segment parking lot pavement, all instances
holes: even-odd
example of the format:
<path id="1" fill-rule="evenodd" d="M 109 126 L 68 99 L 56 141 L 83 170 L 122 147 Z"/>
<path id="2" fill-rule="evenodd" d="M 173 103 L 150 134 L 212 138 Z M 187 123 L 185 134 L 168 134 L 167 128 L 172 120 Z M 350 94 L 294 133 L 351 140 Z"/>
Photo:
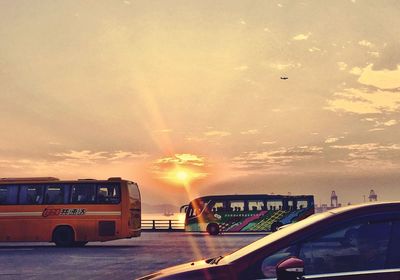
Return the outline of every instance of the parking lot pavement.
<path id="1" fill-rule="evenodd" d="M 0 280 L 21 279 L 25 280 L 32 279 L 58 280 L 63 279 L 133 279 L 166 267 L 186 262 L 227 254 L 256 240 L 263 237 L 263 235 L 242 234 L 228 234 L 217 236 L 210 236 L 206 234 L 144 232 L 140 238 L 119 240 L 107 242 L 93 242 L 82 248 L 57 248 L 51 243 L 0 243 Z"/>

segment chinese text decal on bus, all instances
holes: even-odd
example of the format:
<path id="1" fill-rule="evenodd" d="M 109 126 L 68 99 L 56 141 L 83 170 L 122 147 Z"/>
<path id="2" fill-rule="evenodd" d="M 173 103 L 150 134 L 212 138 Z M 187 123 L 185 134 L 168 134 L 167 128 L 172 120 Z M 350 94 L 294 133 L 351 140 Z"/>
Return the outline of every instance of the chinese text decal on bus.
<path id="1" fill-rule="evenodd" d="M 181 207 L 181 211 L 186 211 L 185 226 L 185 231 L 194 231 L 207 232 L 212 235 L 216 235 L 222 232 L 242 232 L 275 231 L 278 227 L 298 221 L 307 217 L 314 213 L 314 201 L 313 196 L 309 195 L 295 196 L 269 195 L 222 195 L 218 196 L 212 196 L 200 197 Z"/>
<path id="2" fill-rule="evenodd" d="M 43 178 L 6 178 L 0 179 L 0 241 L 47 241 L 54 242 L 59 246 L 82 246 L 91 241 L 103 241 L 140 236 L 141 230 L 141 202 L 139 190 L 137 184 L 120 178 L 110 178 L 106 180 L 100 180 L 86 179 L 74 181 L 61 181 L 57 178 L 45 177 Z"/>

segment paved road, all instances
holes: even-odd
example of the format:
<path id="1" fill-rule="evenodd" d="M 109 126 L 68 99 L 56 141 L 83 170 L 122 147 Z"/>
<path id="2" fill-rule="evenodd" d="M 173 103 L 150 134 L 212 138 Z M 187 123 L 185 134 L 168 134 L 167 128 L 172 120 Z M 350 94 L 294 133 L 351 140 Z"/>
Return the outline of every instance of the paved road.
<path id="1" fill-rule="evenodd" d="M 225 235 L 214 237 L 203 234 L 177 233 L 167 233 L 145 232 L 140 238 L 120 240 L 102 243 L 98 242 L 90 243 L 82 248 L 58 248 L 50 243 L 0 243 L 0 280 L 7 280 L 21 279 L 26 280 L 35 279 L 56 280 L 71 279 L 133 279 L 166 267 L 199 259 L 212 257 L 229 253 L 264 236 L 261 235 Z"/>

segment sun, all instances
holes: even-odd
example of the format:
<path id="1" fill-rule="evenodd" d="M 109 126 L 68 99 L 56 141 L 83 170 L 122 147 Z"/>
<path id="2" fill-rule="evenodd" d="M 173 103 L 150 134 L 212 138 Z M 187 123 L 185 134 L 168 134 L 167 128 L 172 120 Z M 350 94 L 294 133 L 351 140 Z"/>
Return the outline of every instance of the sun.
<path id="1" fill-rule="evenodd" d="M 178 167 L 168 171 L 167 176 L 164 178 L 168 181 L 176 185 L 185 186 L 189 186 L 192 181 L 197 179 L 198 175 L 196 172 L 187 168 Z"/>
<path id="2" fill-rule="evenodd" d="M 189 175 L 188 172 L 181 170 L 179 171 L 177 171 L 176 175 L 176 179 L 179 181 L 185 182 L 186 181 L 189 179 Z"/>

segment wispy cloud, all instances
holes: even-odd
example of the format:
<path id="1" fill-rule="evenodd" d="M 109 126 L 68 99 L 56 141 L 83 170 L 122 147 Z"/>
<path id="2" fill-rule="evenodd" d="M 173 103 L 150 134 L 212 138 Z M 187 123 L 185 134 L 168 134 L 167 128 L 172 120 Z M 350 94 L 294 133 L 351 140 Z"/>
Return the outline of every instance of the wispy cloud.
<path id="1" fill-rule="evenodd" d="M 385 128 L 393 126 L 399 123 L 398 122 L 398 121 L 394 119 L 386 120 L 379 120 L 376 118 L 365 118 L 362 120 L 369 122 L 373 124 L 373 128 L 368 131 L 380 131 L 385 130 Z"/>
<path id="2" fill-rule="evenodd" d="M 378 114 L 386 112 L 394 112 L 400 110 L 400 96 L 397 92 L 385 91 L 379 90 L 370 92 L 365 89 L 359 89 L 352 88 L 348 89 L 343 90 L 345 91 L 335 93 L 332 99 L 328 101 L 328 105 L 325 109 L 337 112 L 346 112 L 358 114 Z"/>
<path id="3" fill-rule="evenodd" d="M 329 137 L 331 138 L 327 138 L 324 142 L 328 144 L 334 143 L 340 140 L 341 139 L 345 138 L 343 137 Z"/>
<path id="4" fill-rule="evenodd" d="M 343 71 L 346 70 L 348 65 L 344 62 L 337 62 L 337 64 L 339 68 L 339 70 Z"/>
<path id="5" fill-rule="evenodd" d="M 290 62 L 288 63 L 270 63 L 269 66 L 274 69 L 279 70 L 287 70 L 296 68 L 300 68 L 301 67 L 301 63 Z"/>
<path id="6" fill-rule="evenodd" d="M 321 154 L 323 149 L 322 147 L 312 146 L 296 146 L 298 147 L 281 148 L 277 150 L 266 151 L 258 152 L 248 152 L 241 155 L 233 158 L 232 160 L 235 164 L 236 168 L 248 170 L 254 170 L 275 168 L 278 166 L 286 166 L 296 161 L 308 159 Z"/>
<path id="7" fill-rule="evenodd" d="M 276 141 L 265 141 L 261 143 L 264 145 L 271 145 L 276 143 Z"/>
<path id="8" fill-rule="evenodd" d="M 254 135 L 259 134 L 259 130 L 257 129 L 251 129 L 249 130 L 240 132 L 240 134 L 245 135 Z"/>
<path id="9" fill-rule="evenodd" d="M 246 65 L 240 65 L 242 66 L 238 66 L 233 69 L 239 71 L 244 71 L 248 70 L 249 67 Z"/>
<path id="10" fill-rule="evenodd" d="M 135 153 L 127 151 L 119 151 L 111 152 L 105 151 L 95 152 L 88 150 L 83 150 L 79 151 L 71 150 L 73 151 L 52 154 L 52 156 L 56 157 L 60 160 L 68 162 L 79 163 L 96 163 L 100 161 L 111 161 L 127 159 L 132 159 L 145 158 L 149 156 L 145 153 Z"/>
<path id="11" fill-rule="evenodd" d="M 225 137 L 231 135 L 231 133 L 226 131 L 225 131 L 211 130 L 213 131 L 208 131 L 204 133 L 205 136 L 214 137 Z"/>
<path id="12" fill-rule="evenodd" d="M 204 166 L 204 157 L 202 157 L 192 154 L 187 153 L 183 154 L 176 154 L 172 156 L 168 157 L 164 157 L 159 159 L 155 161 L 155 165 L 159 166 L 164 165 L 168 165 L 172 164 L 175 165 L 196 166 Z"/>
<path id="13" fill-rule="evenodd" d="M 397 66 L 397 69 L 393 70 L 373 70 L 373 65 L 371 64 L 362 69 L 361 75 L 358 80 L 362 84 L 374 86 L 383 89 L 391 89 L 400 88 L 400 65 Z"/>
<path id="14" fill-rule="evenodd" d="M 366 47 L 371 48 L 375 46 L 370 42 L 364 39 L 364 40 L 359 41 L 358 43 L 361 47 L 362 46 Z"/>
<path id="15" fill-rule="evenodd" d="M 306 40 L 310 37 L 312 33 L 310 32 L 306 33 L 308 34 L 299 34 L 295 35 L 292 39 L 295 41 L 299 41 Z"/>

